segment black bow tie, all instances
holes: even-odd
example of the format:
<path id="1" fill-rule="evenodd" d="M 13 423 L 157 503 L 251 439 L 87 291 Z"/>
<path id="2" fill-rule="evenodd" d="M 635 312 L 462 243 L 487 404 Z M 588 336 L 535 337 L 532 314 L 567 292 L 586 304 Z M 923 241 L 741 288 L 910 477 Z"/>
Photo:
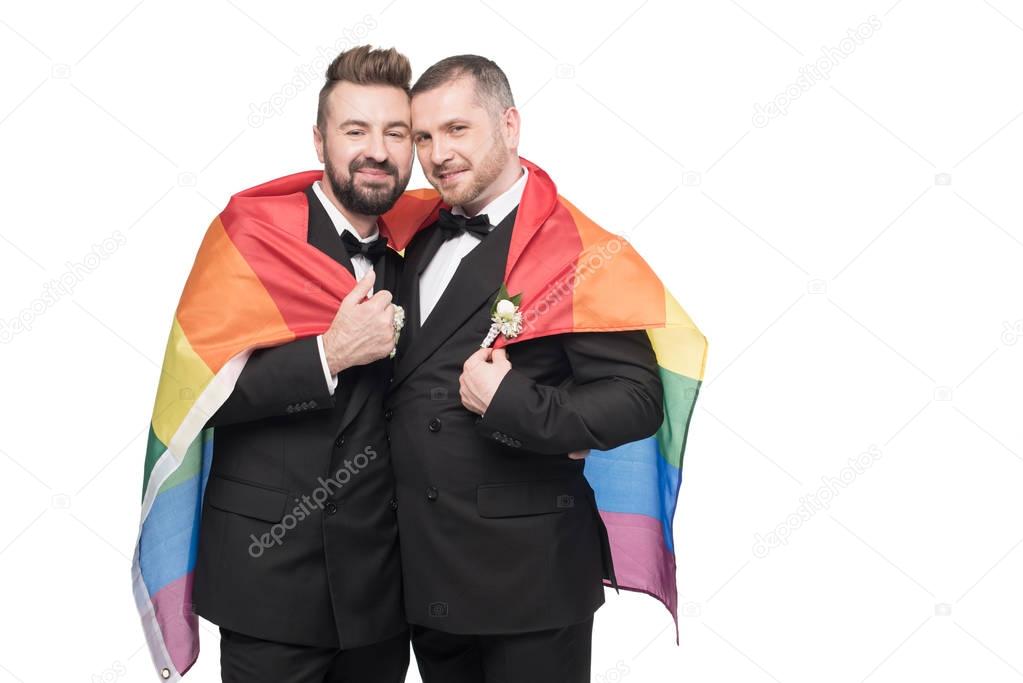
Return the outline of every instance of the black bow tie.
<path id="1" fill-rule="evenodd" d="M 470 232 L 482 238 L 489 234 L 491 226 L 487 215 L 483 214 L 471 218 L 454 214 L 446 209 L 440 209 L 438 223 L 445 236 L 445 240 L 456 237 L 465 232 Z"/>
<path id="2" fill-rule="evenodd" d="M 386 237 L 381 236 L 374 240 L 367 242 L 362 242 L 351 232 L 347 230 L 343 230 L 341 234 L 341 239 L 350 257 L 351 256 L 361 254 L 367 257 L 374 265 L 381 255 L 386 251 L 388 242 Z"/>

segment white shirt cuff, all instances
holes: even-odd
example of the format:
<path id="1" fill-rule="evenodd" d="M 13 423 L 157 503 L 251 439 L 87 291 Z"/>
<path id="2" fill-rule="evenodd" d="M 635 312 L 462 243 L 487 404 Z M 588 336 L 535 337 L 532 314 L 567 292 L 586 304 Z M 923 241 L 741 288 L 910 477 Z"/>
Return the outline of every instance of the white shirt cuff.
<path id="1" fill-rule="evenodd" d="M 328 390 L 331 395 L 333 395 L 338 383 L 337 375 L 331 375 L 324 350 L 322 335 L 317 335 L 316 340 L 321 362 L 323 369 Z"/>

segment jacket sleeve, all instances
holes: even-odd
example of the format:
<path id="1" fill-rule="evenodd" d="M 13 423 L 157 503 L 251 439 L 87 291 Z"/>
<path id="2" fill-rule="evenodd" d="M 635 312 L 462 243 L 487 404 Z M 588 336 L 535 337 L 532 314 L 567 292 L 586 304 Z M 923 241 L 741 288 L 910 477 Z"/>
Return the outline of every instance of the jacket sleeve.
<path id="1" fill-rule="evenodd" d="M 514 368 L 504 377 L 487 410 L 475 425 L 479 434 L 514 447 L 545 454 L 562 454 L 587 448 L 606 450 L 650 436 L 658 431 L 663 419 L 663 390 L 656 358 L 645 330 L 607 333 L 576 333 L 563 335 L 563 349 L 571 368 L 571 379 L 559 386 L 541 385 Z"/>
<path id="2" fill-rule="evenodd" d="M 316 337 L 307 337 L 274 347 L 258 349 L 252 353 L 245 365 L 230 396 L 207 423 L 208 427 L 254 421 L 269 417 L 332 408 L 336 402 L 326 381 Z"/>

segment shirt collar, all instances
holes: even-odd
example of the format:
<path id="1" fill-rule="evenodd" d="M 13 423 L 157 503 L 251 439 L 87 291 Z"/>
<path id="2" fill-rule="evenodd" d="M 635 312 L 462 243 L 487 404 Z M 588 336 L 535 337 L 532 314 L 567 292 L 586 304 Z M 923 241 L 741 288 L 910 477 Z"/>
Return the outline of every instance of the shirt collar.
<path id="1" fill-rule="evenodd" d="M 491 225 L 496 226 L 510 214 L 513 209 L 521 202 L 528 176 L 528 169 L 523 167 L 522 176 L 506 191 L 497 197 L 476 214 L 486 214 Z M 452 213 L 458 215 L 467 215 L 461 206 L 453 206 Z"/>
<path id="2" fill-rule="evenodd" d="M 374 231 L 370 236 L 363 238 L 359 234 L 329 198 L 325 194 L 321 185 L 321 181 L 316 181 L 312 187 L 314 192 L 324 207 L 333 224 L 339 235 L 344 231 L 348 231 L 361 242 L 365 243 L 377 239 L 380 230 L 375 226 Z"/>

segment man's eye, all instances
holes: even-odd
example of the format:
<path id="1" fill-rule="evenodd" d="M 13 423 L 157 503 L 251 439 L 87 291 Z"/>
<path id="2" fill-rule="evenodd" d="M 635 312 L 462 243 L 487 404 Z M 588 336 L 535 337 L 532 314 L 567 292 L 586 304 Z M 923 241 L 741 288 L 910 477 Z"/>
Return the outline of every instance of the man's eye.
<path id="1" fill-rule="evenodd" d="M 458 133 L 462 131 L 467 127 L 463 125 L 457 125 L 459 126 L 453 126 L 450 130 L 454 133 Z"/>
<path id="2" fill-rule="evenodd" d="M 358 136 L 363 135 L 363 131 L 355 130 L 351 130 L 353 131 L 348 131 L 347 135 L 350 136 Z"/>

